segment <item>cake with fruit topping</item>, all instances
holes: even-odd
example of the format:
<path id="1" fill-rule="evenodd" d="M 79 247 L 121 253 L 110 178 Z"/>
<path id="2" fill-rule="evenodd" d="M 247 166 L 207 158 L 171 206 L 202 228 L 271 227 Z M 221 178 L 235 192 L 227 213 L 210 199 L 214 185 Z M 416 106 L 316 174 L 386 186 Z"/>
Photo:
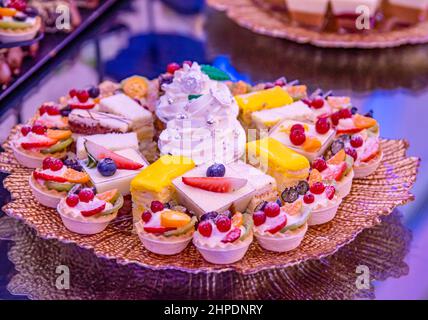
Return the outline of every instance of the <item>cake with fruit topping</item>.
<path id="1" fill-rule="evenodd" d="M 411 25 L 426 20 L 428 12 L 428 0 L 387 0 L 386 2 L 385 13 L 387 17 L 397 19 L 400 23 L 405 24 L 409 24 Z"/>
<path id="2" fill-rule="evenodd" d="M 287 91 L 278 85 L 271 88 L 253 92 L 241 95 L 236 95 L 235 98 L 239 106 L 240 115 L 239 116 L 240 120 L 246 128 L 253 127 L 252 120 L 252 116 L 253 112 L 272 109 L 282 107 L 291 104 L 293 101 L 293 99 Z"/>
<path id="3" fill-rule="evenodd" d="M 291 120 L 285 120 L 281 122 L 272 129 L 269 134 L 269 137 L 273 138 L 280 142 L 291 149 L 303 155 L 311 161 L 317 157 L 323 154 L 329 145 L 333 140 L 335 136 L 335 131 L 332 127 L 328 118 L 318 118 L 315 124 Z"/>
<path id="4" fill-rule="evenodd" d="M 197 215 L 200 216 L 207 212 L 215 211 L 220 212 L 227 210 L 232 206 L 237 210 L 243 212 L 247 209 L 253 198 L 256 197 L 258 202 L 262 200 L 276 199 L 277 196 L 275 180 L 271 177 L 251 166 L 241 161 L 225 165 L 217 163 L 212 165 L 199 166 L 172 181 L 177 193 L 178 201 Z"/>
<path id="5" fill-rule="evenodd" d="M 342 149 L 333 156 L 327 160 L 322 157 L 316 158 L 312 163 L 312 168 L 318 170 L 321 174 L 323 180 L 335 185 L 339 196 L 346 197 L 350 193 L 354 176 L 353 165 L 354 167 L 354 158 L 346 153 L 344 149 Z"/>
<path id="6" fill-rule="evenodd" d="M 20 131 L 12 140 L 10 144 L 19 163 L 25 167 L 34 168 L 42 167 L 42 163 L 43 159 L 49 156 L 57 158 L 63 158 L 73 142 L 72 132 L 68 130 L 60 130 L 48 129 L 43 126 L 36 124 L 32 126 L 26 125 L 22 126 Z"/>
<path id="7" fill-rule="evenodd" d="M 325 158 L 329 159 L 333 157 L 342 150 L 349 156 L 353 158 L 354 162 L 353 169 L 356 178 L 360 178 L 365 177 L 373 173 L 379 167 L 382 157 L 382 152 L 377 127 L 371 127 L 373 128 L 363 130 L 353 134 L 342 134 L 335 139 L 325 154 Z"/>
<path id="8" fill-rule="evenodd" d="M 87 159 L 80 162 L 88 174 L 93 184 L 98 192 L 104 192 L 112 188 L 118 189 L 122 195 L 126 195 L 130 193 L 130 186 L 131 182 L 141 170 L 148 167 L 148 163 L 140 153 L 134 148 L 127 147 L 123 148 L 117 148 L 113 151 L 105 146 L 112 145 L 106 140 L 102 145 L 94 142 L 92 140 L 86 139 L 83 144 L 87 155 Z"/>
<path id="9" fill-rule="evenodd" d="M 83 168 L 79 165 L 77 161 L 72 159 L 67 159 L 63 162 L 62 160 L 55 158 L 48 157 L 43 160 L 42 168 L 36 169 L 32 174 L 29 181 L 33 194 L 40 203 L 48 207 L 56 208 L 61 198 L 78 185 L 85 185 L 89 183 L 89 176 L 83 172 Z"/>
<path id="10" fill-rule="evenodd" d="M 19 42 L 33 39 L 41 28 L 42 22 L 38 12 L 34 7 L 28 6 L 26 0 L 2 0 L 0 6 L 0 41 L 4 43 Z"/>
<path id="11" fill-rule="evenodd" d="M 95 234 L 104 231 L 110 222 L 116 218 L 119 210 L 123 205 L 124 200 L 121 194 L 116 188 L 102 193 L 95 193 L 92 188 L 79 188 L 75 190 L 72 189 L 66 197 L 61 199 L 57 207 L 57 210 L 61 217 L 64 224 L 67 229 L 73 232 L 86 235 Z"/>
<path id="12" fill-rule="evenodd" d="M 48 102 L 43 104 L 39 109 L 38 115 L 33 119 L 32 124 L 37 125 L 43 126 L 50 129 L 52 128 L 57 129 L 68 129 L 69 125 L 68 124 L 68 120 L 66 116 L 64 116 L 62 110 L 60 106 L 52 102 Z"/>
<path id="13" fill-rule="evenodd" d="M 247 162 L 260 170 L 275 178 L 277 184 L 278 190 L 281 190 L 288 186 L 293 185 L 298 181 L 306 178 L 309 174 L 310 164 L 307 158 L 287 147 L 274 138 L 269 137 L 247 143 Z"/>
<path id="14" fill-rule="evenodd" d="M 286 0 L 288 10 L 292 21 L 298 24 L 303 26 L 320 30 L 325 26 L 326 22 L 326 16 L 330 0 Z"/>
<path id="15" fill-rule="evenodd" d="M 311 214 L 311 209 L 303 207 L 302 200 L 298 200 L 292 203 L 279 204 L 278 202 L 268 202 L 254 212 L 252 216 L 254 223 L 254 234 L 261 247 L 269 251 L 284 252 L 292 250 L 298 247 L 303 239 L 308 227 L 307 222 Z"/>
<path id="16" fill-rule="evenodd" d="M 208 212 L 201 216 L 197 230 L 194 234 L 193 239 L 193 243 L 206 261 L 216 264 L 227 264 L 234 263 L 242 259 L 247 251 L 253 239 L 253 224 L 250 215 L 242 213 L 238 211 L 233 212 L 229 211 L 219 213 L 217 212 Z"/>
<path id="17" fill-rule="evenodd" d="M 188 157 L 164 155 L 138 174 L 131 182 L 131 187 L 130 189 L 132 197 L 134 222 L 139 221 L 143 212 L 150 207 L 151 203 L 156 200 L 162 203 L 166 203 L 176 198 L 176 193 L 172 183 L 173 179 L 177 178 L 195 167 L 194 162 Z"/>
<path id="18" fill-rule="evenodd" d="M 331 0 L 331 9 L 335 24 L 338 32 L 356 32 L 360 30 L 357 23 L 358 19 L 362 13 L 360 7 L 365 9 L 364 13 L 368 13 L 369 24 L 368 26 L 371 30 L 375 25 L 376 20 L 375 19 L 377 13 L 381 2 L 381 0 Z"/>
<path id="19" fill-rule="evenodd" d="M 303 207 L 311 210 L 311 214 L 308 221 L 309 226 L 326 223 L 332 220 L 335 216 L 342 199 L 337 193 L 334 185 L 331 185 L 324 181 L 320 172 L 316 169 L 312 169 L 308 181 L 304 180 L 300 181 L 297 185 L 287 188 L 281 193 L 281 198 L 287 206 L 297 205 L 295 204 L 300 201 Z"/>
<path id="20" fill-rule="evenodd" d="M 176 254 L 184 250 L 192 238 L 197 220 L 196 216 L 192 216 L 185 210 L 181 210 L 185 207 L 179 206 L 170 208 L 166 208 L 160 201 L 153 201 L 150 206 L 151 207 L 142 213 L 141 220 L 135 224 L 137 233 L 146 249 L 152 252 L 163 255 L 171 255 Z"/>

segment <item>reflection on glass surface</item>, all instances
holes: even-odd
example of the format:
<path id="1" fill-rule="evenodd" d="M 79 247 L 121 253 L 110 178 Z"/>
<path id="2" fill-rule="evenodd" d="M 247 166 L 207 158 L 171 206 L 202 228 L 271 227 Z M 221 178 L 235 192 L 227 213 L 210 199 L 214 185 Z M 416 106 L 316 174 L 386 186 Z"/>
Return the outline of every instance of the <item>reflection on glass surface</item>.
<path id="1" fill-rule="evenodd" d="M 428 115 L 428 46 L 412 46 L 383 50 L 356 50 L 322 49 L 257 35 L 237 26 L 222 14 L 208 9 L 204 12 L 196 13 L 200 7 L 200 1 L 189 1 L 189 7 L 182 1 L 161 1 L 136 0 L 132 1 L 121 1 L 116 11 L 111 12 L 80 38 L 41 73 L 30 82 L 21 87 L 12 100 L 1 103 L 1 122 L 0 139 L 5 139 L 10 128 L 19 121 L 27 121 L 42 102 L 58 99 L 72 87 L 84 87 L 104 79 L 118 80 L 136 73 L 153 78 L 164 71 L 166 64 L 171 61 L 196 60 L 200 62 L 211 62 L 233 74 L 234 78 L 255 82 L 275 79 L 284 75 L 291 80 L 297 79 L 306 84 L 313 90 L 319 87 L 325 90 L 333 90 L 337 93 L 351 95 L 356 106 L 364 111 L 373 110 L 381 125 L 382 136 L 395 139 L 407 139 L 410 143 L 409 155 L 428 159 L 425 137 Z M 424 247 L 428 242 L 428 163 L 422 161 L 419 177 L 414 189 L 416 200 L 400 209 L 404 214 L 405 223 L 414 231 L 414 239 L 407 260 L 410 267 L 410 275 L 397 279 L 390 279 L 376 284 L 378 298 L 428 298 L 428 279 L 425 275 L 425 267 L 428 260 L 428 254 Z"/>

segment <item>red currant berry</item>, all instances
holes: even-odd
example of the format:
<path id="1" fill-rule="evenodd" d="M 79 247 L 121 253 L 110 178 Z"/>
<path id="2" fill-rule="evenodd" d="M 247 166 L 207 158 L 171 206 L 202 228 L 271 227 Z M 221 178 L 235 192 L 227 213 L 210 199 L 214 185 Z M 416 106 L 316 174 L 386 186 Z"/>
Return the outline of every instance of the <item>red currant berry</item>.
<path id="1" fill-rule="evenodd" d="M 345 119 L 353 117 L 352 116 L 352 114 L 350 110 L 346 108 L 342 109 L 338 111 L 339 112 L 339 116 L 341 119 Z"/>
<path id="2" fill-rule="evenodd" d="M 322 194 L 324 192 L 325 188 L 324 184 L 321 182 L 316 182 L 310 187 L 310 191 L 314 194 Z"/>
<path id="3" fill-rule="evenodd" d="M 334 126 L 337 126 L 339 122 L 340 118 L 339 112 L 336 112 L 331 115 L 331 120 Z"/>
<path id="4" fill-rule="evenodd" d="M 280 212 L 280 206 L 275 202 L 270 202 L 265 205 L 264 212 L 265 213 L 267 217 L 273 217 L 271 218 L 278 216 Z"/>
<path id="5" fill-rule="evenodd" d="M 43 105 L 39 108 L 39 112 L 41 116 L 42 115 L 46 113 L 49 106 L 47 105 Z"/>
<path id="6" fill-rule="evenodd" d="M 320 172 L 325 171 L 323 170 L 327 169 L 327 165 L 326 161 L 322 158 L 318 158 L 314 160 L 312 164 L 312 167 Z"/>
<path id="7" fill-rule="evenodd" d="M 313 100 L 312 99 L 311 106 L 311 107 L 315 109 L 319 109 L 323 107 L 324 105 L 324 101 L 323 99 L 318 97 Z"/>
<path id="8" fill-rule="evenodd" d="M 329 200 L 332 200 L 334 197 L 336 191 L 334 186 L 327 186 L 325 189 L 326 195 Z"/>
<path id="9" fill-rule="evenodd" d="M 179 64 L 174 62 L 169 64 L 168 64 L 167 68 L 167 72 L 171 74 L 173 74 L 178 70 L 181 68 Z"/>
<path id="10" fill-rule="evenodd" d="M 27 136 L 29 132 L 33 131 L 31 130 L 33 129 L 29 126 L 24 126 L 21 128 L 21 132 L 23 136 Z"/>
<path id="11" fill-rule="evenodd" d="M 66 201 L 67 205 L 70 207 L 75 207 L 79 202 L 79 196 L 75 194 L 71 194 L 67 196 Z"/>
<path id="12" fill-rule="evenodd" d="M 146 223 L 150 221 L 152 217 L 152 215 L 149 211 L 145 211 L 142 215 L 142 220 Z"/>
<path id="13" fill-rule="evenodd" d="M 154 213 L 164 210 L 164 205 L 159 201 L 152 201 L 151 204 L 151 211 Z"/>
<path id="14" fill-rule="evenodd" d="M 43 170 L 47 170 L 51 168 L 52 163 L 55 159 L 51 157 L 48 157 L 44 159 L 42 163 Z"/>
<path id="15" fill-rule="evenodd" d="M 266 220 L 266 214 L 262 211 L 257 211 L 253 213 L 253 218 L 254 224 L 255 226 L 259 226 L 263 224 Z"/>
<path id="16" fill-rule="evenodd" d="M 209 220 L 205 220 L 205 221 L 200 222 L 198 226 L 198 231 L 202 236 L 206 237 L 210 237 L 212 233 L 212 226 Z"/>
<path id="17" fill-rule="evenodd" d="M 60 115 L 60 111 L 57 107 L 53 106 L 48 106 L 46 110 L 47 114 L 52 116 L 59 115 Z"/>
<path id="18" fill-rule="evenodd" d="M 26 9 L 27 5 L 26 1 L 20 0 L 10 0 L 8 4 L 7 3 L 7 7 L 16 9 L 18 11 L 24 11 Z"/>
<path id="19" fill-rule="evenodd" d="M 216 223 L 217 229 L 221 232 L 226 232 L 230 230 L 231 226 L 231 220 L 229 217 L 222 215 L 216 219 Z"/>
<path id="20" fill-rule="evenodd" d="M 362 146 L 363 144 L 363 139 L 360 135 L 356 135 L 351 138 L 350 143 L 353 148 L 358 148 Z"/>
<path id="21" fill-rule="evenodd" d="M 34 125 L 31 130 L 34 133 L 38 135 L 44 135 L 46 131 L 46 128 L 44 126 L 38 125 Z"/>
<path id="22" fill-rule="evenodd" d="M 313 203 L 315 200 L 315 198 L 313 194 L 309 193 L 307 194 L 305 194 L 303 198 L 304 203 L 309 204 Z"/>
<path id="23" fill-rule="evenodd" d="M 295 124 L 291 127 L 290 132 L 292 132 L 296 131 L 303 132 L 304 134 L 305 130 L 305 129 L 303 125 L 301 124 Z"/>
<path id="24" fill-rule="evenodd" d="M 292 131 L 290 134 L 290 140 L 294 145 L 299 146 L 303 144 L 306 140 L 306 136 L 304 132 L 298 131 Z"/>
<path id="25" fill-rule="evenodd" d="M 326 134 L 330 129 L 330 124 L 327 118 L 321 118 L 317 120 L 316 125 L 316 131 L 320 134 Z"/>
<path id="26" fill-rule="evenodd" d="M 79 92 L 75 89 L 71 89 L 69 92 L 69 96 L 72 98 L 76 97 L 77 96 L 77 92 Z"/>
<path id="27" fill-rule="evenodd" d="M 88 91 L 86 90 L 79 90 L 77 93 L 77 97 L 80 102 L 82 103 L 86 103 L 88 100 L 90 96 L 89 95 Z"/>
<path id="28" fill-rule="evenodd" d="M 183 66 L 186 65 L 188 65 L 190 68 L 193 64 L 193 62 L 189 60 L 185 60 L 184 62 L 183 60 Z"/>
<path id="29" fill-rule="evenodd" d="M 311 107 L 311 101 L 308 99 L 302 99 L 301 101 L 309 107 Z"/>
<path id="30" fill-rule="evenodd" d="M 91 188 L 85 188 L 81 190 L 78 195 L 80 200 L 81 201 L 87 203 L 94 199 L 94 193 Z"/>
<path id="31" fill-rule="evenodd" d="M 58 171 L 62 169 L 63 167 L 63 163 L 60 159 L 52 158 L 51 162 L 50 163 L 50 170 L 54 171 Z"/>
<path id="32" fill-rule="evenodd" d="M 358 155 L 355 149 L 348 147 L 346 148 L 345 149 L 345 153 L 350 156 L 353 157 L 354 161 L 356 161 L 358 156 Z"/>

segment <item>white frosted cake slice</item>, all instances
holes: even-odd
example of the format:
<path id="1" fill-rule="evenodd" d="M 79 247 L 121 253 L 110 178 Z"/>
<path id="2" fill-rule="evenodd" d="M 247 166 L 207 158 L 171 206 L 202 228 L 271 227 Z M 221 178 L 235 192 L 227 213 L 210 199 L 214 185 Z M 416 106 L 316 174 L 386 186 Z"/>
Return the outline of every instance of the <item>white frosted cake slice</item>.
<path id="1" fill-rule="evenodd" d="M 139 145 L 136 133 L 134 131 L 129 133 L 122 133 L 124 134 L 116 133 L 101 134 L 86 136 L 78 136 L 76 144 L 76 154 L 78 159 L 86 159 L 87 155 L 84 145 L 85 140 L 89 140 L 110 150 L 115 151 L 123 149 L 133 149 L 137 151 L 139 149 Z"/>
<path id="2" fill-rule="evenodd" d="M 130 184 L 133 178 L 138 175 L 138 173 L 145 169 L 148 165 L 148 163 L 144 157 L 136 150 L 133 148 L 125 148 L 127 149 L 116 150 L 115 153 L 127 158 L 135 162 L 142 164 L 144 166 L 140 169 L 136 170 L 128 170 L 118 169 L 113 176 L 107 177 L 101 175 L 97 168 L 88 168 L 86 164 L 86 160 L 82 160 L 80 161 L 84 169 L 90 177 L 91 181 L 95 187 L 98 193 L 101 193 L 113 189 L 117 189 L 124 195 L 130 194 Z"/>
<path id="3" fill-rule="evenodd" d="M 287 147 L 306 157 L 311 162 L 316 158 L 323 154 L 334 138 L 336 131 L 329 126 L 323 133 L 318 132 L 319 130 L 316 124 L 302 122 L 291 120 L 284 120 L 272 129 L 268 136 L 280 142 Z M 304 140 L 300 140 L 296 145 L 297 140 L 292 139 L 291 135 L 295 136 L 293 126 L 299 126 L 304 128 Z"/>
<path id="4" fill-rule="evenodd" d="M 262 129 L 269 130 L 278 123 L 285 119 L 289 119 L 303 121 L 313 121 L 315 117 L 313 112 L 310 107 L 301 101 L 297 101 L 289 105 L 277 108 L 258 111 L 252 113 L 252 120 L 255 125 L 257 129 Z"/>
<path id="5" fill-rule="evenodd" d="M 130 131 L 131 121 L 124 117 L 102 112 L 93 111 L 93 110 L 74 109 L 68 116 L 69 126 L 73 133 L 78 134 L 90 135 L 94 134 L 113 133 L 113 132 L 120 133 L 124 133 Z"/>
<path id="6" fill-rule="evenodd" d="M 256 196 L 267 195 L 276 197 L 276 183 L 273 178 L 254 168 L 241 161 L 239 162 L 225 165 L 226 169 L 225 178 L 244 178 L 247 180 L 244 186 L 231 192 L 223 193 L 212 192 L 192 186 L 188 185 L 183 182 L 183 177 L 206 177 L 206 173 L 208 165 L 199 166 L 179 177 L 173 180 L 173 184 L 176 189 L 179 203 L 181 204 L 199 216 L 207 212 L 214 211 L 221 212 L 227 210 L 233 205 L 236 210 L 243 212 L 247 209 L 252 199 Z"/>
<path id="7" fill-rule="evenodd" d="M 324 26 L 326 18 L 327 11 L 330 0 L 286 0 L 287 6 L 290 13 L 291 19 L 295 22 L 302 25 L 315 28 L 320 29 Z"/>

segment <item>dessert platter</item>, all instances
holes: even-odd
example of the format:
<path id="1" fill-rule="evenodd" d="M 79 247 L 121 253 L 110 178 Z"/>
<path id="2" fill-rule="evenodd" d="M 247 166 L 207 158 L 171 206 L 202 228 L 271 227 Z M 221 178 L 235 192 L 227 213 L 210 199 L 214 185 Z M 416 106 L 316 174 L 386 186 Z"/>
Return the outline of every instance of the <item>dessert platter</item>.
<path id="1" fill-rule="evenodd" d="M 390 214 L 394 208 L 414 199 L 410 191 L 416 179 L 419 159 L 406 156 L 407 141 L 380 139 L 380 124 L 371 113 L 361 114 L 349 97 L 342 97 L 318 90 L 310 94 L 305 85 L 280 78 L 273 82 L 251 85 L 242 81 L 232 82 L 226 73 L 212 66 L 186 61 L 181 64 L 170 63 L 165 73 L 152 80 L 136 75 L 117 83 L 109 80 L 88 88 L 73 88 L 63 96 L 43 104 L 31 120 L 13 129 L 0 156 L 0 169 L 11 174 L 3 181 L 13 200 L 3 208 L 5 212 L 33 227 L 42 238 L 58 240 L 92 250 L 97 256 L 115 260 L 120 264 L 133 264 L 153 270 L 173 270 L 190 273 L 219 273 L 232 270 L 244 274 L 290 267 L 299 263 L 328 256 L 350 242 L 361 232 L 380 223 L 381 217 Z"/>
<path id="2" fill-rule="evenodd" d="M 308 43 L 320 47 L 375 48 L 393 47 L 408 44 L 418 44 L 428 42 L 428 1 L 424 0 L 296 0 L 208 0 L 207 3 L 213 8 L 226 12 L 227 16 L 241 26 L 258 33 L 274 37 L 283 38 L 300 43 Z"/>

